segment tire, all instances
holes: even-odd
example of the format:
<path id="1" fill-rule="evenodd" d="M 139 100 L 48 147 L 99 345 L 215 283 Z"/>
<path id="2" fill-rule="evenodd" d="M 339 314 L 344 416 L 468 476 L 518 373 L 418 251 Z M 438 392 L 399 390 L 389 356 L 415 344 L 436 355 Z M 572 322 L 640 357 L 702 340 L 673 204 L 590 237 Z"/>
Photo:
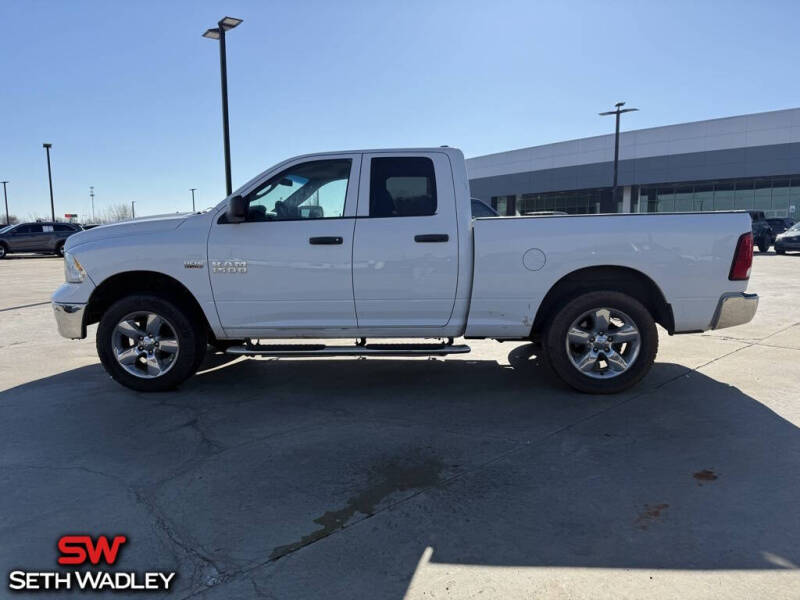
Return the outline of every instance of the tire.
<path id="1" fill-rule="evenodd" d="M 0 243 L 0 259 L 4 259 L 8 253 L 8 249 L 6 245 L 4 243 Z"/>
<path id="2" fill-rule="evenodd" d="M 57 245 L 55 249 L 55 254 L 63 258 L 65 253 L 64 247 L 66 243 L 62 242 L 58 244 Z"/>
<path id="3" fill-rule="evenodd" d="M 776 254 L 783 255 L 785 254 L 785 250 L 782 248 L 775 247 L 775 250 Z"/>
<path id="4" fill-rule="evenodd" d="M 545 332 L 544 341 L 545 354 L 552 369 L 566 384 L 581 392 L 595 394 L 609 394 L 621 392 L 635 385 L 648 373 L 654 362 L 658 347 L 658 335 L 652 315 L 638 300 L 624 293 L 609 290 L 584 293 L 569 302 L 553 316 Z M 603 328 L 603 319 L 612 323 L 609 327 Z M 612 362 L 606 361 L 606 353 L 612 358 Z M 629 341 L 623 343 L 619 341 L 623 336 Z M 583 370 L 579 369 L 578 364 L 586 365 Z M 573 344 L 576 339 L 586 341 Z"/>
<path id="5" fill-rule="evenodd" d="M 97 328 L 96 347 L 102 364 L 111 377 L 119 383 L 133 390 L 144 392 L 157 392 L 173 389 L 195 373 L 205 355 L 207 337 L 203 328 L 184 311 L 167 298 L 148 294 L 137 294 L 120 299 L 105 311 Z M 161 325 L 154 319 L 149 316 L 154 315 L 161 319 Z M 117 355 L 125 357 L 120 361 Z"/>

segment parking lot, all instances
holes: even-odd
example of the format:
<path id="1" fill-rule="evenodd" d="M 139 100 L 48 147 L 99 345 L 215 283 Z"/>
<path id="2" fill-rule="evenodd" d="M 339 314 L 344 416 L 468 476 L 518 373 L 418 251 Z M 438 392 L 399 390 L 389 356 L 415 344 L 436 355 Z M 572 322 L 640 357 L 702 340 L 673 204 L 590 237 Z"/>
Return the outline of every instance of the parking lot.
<path id="1" fill-rule="evenodd" d="M 0 550 L 2 569 L 55 570 L 57 537 L 68 533 L 125 534 L 129 540 L 118 566 L 127 571 L 178 571 L 175 598 L 665 598 L 797 598 L 800 588 L 800 307 L 800 255 L 757 254 L 750 289 L 762 295 L 759 313 L 748 326 L 699 335 L 662 337 L 657 364 L 642 385 L 620 396 L 594 397 L 573 393 L 548 373 L 529 344 L 471 342 L 473 353 L 448 359 L 230 359 L 216 354 L 176 393 L 139 395 L 114 383 L 101 368 L 94 347 L 94 325 L 87 340 L 69 341 L 58 337 L 48 298 L 63 279 L 62 260 L 46 257 L 15 257 L 0 261 Z"/>

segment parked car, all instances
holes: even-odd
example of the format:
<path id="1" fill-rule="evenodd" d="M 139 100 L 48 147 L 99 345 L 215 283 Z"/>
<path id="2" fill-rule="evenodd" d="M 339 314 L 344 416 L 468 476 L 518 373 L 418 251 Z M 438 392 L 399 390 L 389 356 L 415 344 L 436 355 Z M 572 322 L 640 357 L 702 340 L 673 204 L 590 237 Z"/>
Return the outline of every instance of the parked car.
<path id="1" fill-rule="evenodd" d="M 772 231 L 772 244 L 774 245 L 777 236 L 792 227 L 797 222 L 793 219 L 788 217 L 781 217 L 779 218 L 768 218 L 767 221 Z"/>
<path id="2" fill-rule="evenodd" d="M 35 222 L 10 225 L 0 230 L 0 258 L 4 258 L 7 254 L 22 252 L 40 252 L 51 253 L 63 256 L 65 241 L 72 235 L 82 230 L 79 225 L 70 223 Z"/>
<path id="3" fill-rule="evenodd" d="M 471 210 L 473 218 L 488 217 L 495 217 L 500 216 L 496 210 L 479 199 L 475 198 L 471 198 Z"/>
<path id="4" fill-rule="evenodd" d="M 754 244 L 757 246 L 760 252 L 767 252 L 772 243 L 773 237 L 772 229 L 766 219 L 763 211 L 748 211 L 752 220 L 752 231 Z"/>
<path id="5" fill-rule="evenodd" d="M 156 391 L 175 387 L 196 371 L 210 343 L 232 355 L 297 356 L 412 356 L 466 353 L 470 346 L 452 343 L 454 337 L 540 342 L 549 365 L 566 383 L 585 393 L 615 393 L 640 382 L 652 365 L 658 348 L 657 322 L 671 334 L 724 328 L 751 321 L 759 296 L 745 293 L 752 263 L 751 219 L 745 212 L 473 218 L 464 155 L 453 147 L 409 150 L 356 151 L 300 156 L 281 163 L 258 175 L 212 209 L 199 213 L 122 222 L 79 233 L 67 241 L 64 284 L 53 294 L 53 307 L 61 336 L 84 339 L 88 324 L 99 322 L 95 339 L 102 365 L 116 381 L 135 390 Z M 265 338 L 358 338 L 356 345 L 258 343 Z M 367 338 L 444 338 L 444 343 L 367 343 Z"/>
<path id="6" fill-rule="evenodd" d="M 785 254 L 786 251 L 800 251 L 800 223 L 798 223 L 793 225 L 784 232 L 777 235 L 775 242 L 775 250 L 777 254 Z"/>

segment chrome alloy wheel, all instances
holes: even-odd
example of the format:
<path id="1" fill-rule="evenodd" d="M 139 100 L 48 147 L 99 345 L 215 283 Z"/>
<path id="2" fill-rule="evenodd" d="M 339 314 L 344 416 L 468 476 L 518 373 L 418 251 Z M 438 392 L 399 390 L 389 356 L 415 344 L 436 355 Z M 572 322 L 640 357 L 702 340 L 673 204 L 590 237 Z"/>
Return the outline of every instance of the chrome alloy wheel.
<path id="1" fill-rule="evenodd" d="M 114 355 L 118 363 L 129 373 L 137 377 L 148 379 L 159 377 L 169 371 L 175 363 L 179 352 L 179 345 L 174 327 L 164 318 L 152 312 L 142 311 L 128 314 L 119 321 L 114 330 L 112 337 L 112 344 Z"/>
<path id="2" fill-rule="evenodd" d="M 598 379 L 608 379 L 618 376 L 627 371 L 637 358 L 641 345 L 640 333 L 634 321 L 622 311 L 605 307 L 588 310 L 575 320 L 567 331 L 566 342 L 567 354 L 573 366 L 584 375 Z"/>

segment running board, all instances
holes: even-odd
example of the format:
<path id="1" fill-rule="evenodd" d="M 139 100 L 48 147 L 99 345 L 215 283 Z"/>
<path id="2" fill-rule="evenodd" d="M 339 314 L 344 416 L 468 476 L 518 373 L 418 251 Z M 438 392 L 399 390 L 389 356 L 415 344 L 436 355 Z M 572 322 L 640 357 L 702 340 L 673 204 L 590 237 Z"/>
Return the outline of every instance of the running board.
<path id="1" fill-rule="evenodd" d="M 330 346 L 323 344 L 244 345 L 228 347 L 226 354 L 281 357 L 345 356 L 441 356 L 451 354 L 461 354 L 470 352 L 471 348 L 466 345 L 440 344 L 384 344 L 377 343 L 364 345 L 346 346 Z"/>

